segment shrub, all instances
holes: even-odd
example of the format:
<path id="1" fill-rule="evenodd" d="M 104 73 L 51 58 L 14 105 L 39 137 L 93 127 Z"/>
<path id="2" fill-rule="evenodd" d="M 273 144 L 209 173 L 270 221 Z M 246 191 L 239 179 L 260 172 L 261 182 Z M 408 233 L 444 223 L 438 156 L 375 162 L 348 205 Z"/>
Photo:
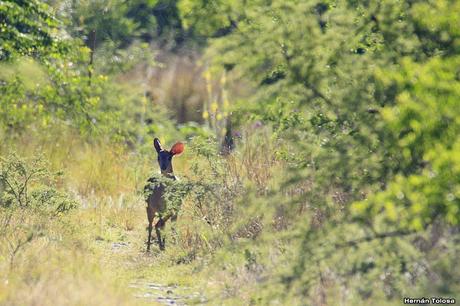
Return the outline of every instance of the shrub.
<path id="1" fill-rule="evenodd" d="M 50 223 L 77 206 L 77 203 L 66 194 L 56 189 L 56 184 L 59 173 L 53 173 L 48 170 L 46 161 L 40 156 L 30 160 L 24 159 L 13 153 L 4 158 L 0 159 L 0 241 L 2 241 L 0 249 L 0 254 L 8 253 L 11 268 L 13 267 L 14 259 L 18 252 L 26 245 L 36 238 L 43 236 L 46 232 Z"/>

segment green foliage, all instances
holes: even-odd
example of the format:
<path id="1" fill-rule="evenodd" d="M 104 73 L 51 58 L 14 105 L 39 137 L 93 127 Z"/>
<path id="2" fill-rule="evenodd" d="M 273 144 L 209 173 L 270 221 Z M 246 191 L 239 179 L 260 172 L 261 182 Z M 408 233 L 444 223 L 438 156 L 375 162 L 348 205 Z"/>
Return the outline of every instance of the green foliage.
<path id="1" fill-rule="evenodd" d="M 120 48 L 113 41 L 108 41 L 95 51 L 94 58 L 93 69 L 97 72 L 104 75 L 115 75 L 128 72 L 140 66 L 146 66 L 146 70 L 156 66 L 154 59 L 155 55 L 147 43 L 143 43 L 135 40 L 129 47 L 124 48 Z"/>
<path id="2" fill-rule="evenodd" d="M 1 128 L 6 129 L 11 134 L 32 126 L 43 128 L 57 120 L 70 120 L 75 127 L 84 130 L 88 130 L 94 122 L 96 114 L 95 109 L 101 97 L 101 79 L 96 78 L 92 79 L 84 64 L 87 60 L 89 54 L 78 39 L 65 39 L 59 38 L 59 23 L 48 5 L 37 1 L 2 1 L 1 5 L 2 11 L 2 48 L 5 48 L 1 59 L 9 59 L 8 63 L 2 63 L 2 69 L 13 73 L 4 73 L 0 76 L 2 97 L 0 101 L 2 108 L 0 115 L 2 120 Z"/>
<path id="3" fill-rule="evenodd" d="M 177 134 L 174 124 L 169 121 L 170 116 L 167 111 L 153 105 L 145 87 L 133 86 L 134 80 L 127 83 L 118 81 L 117 77 L 129 71 L 146 69 L 147 75 L 155 64 L 153 52 L 147 43 L 142 43 L 144 33 L 140 28 L 152 26 L 134 12 L 146 9 L 156 10 L 158 2 L 154 1 L 130 3 L 116 1 L 54 3 L 58 13 L 57 17 L 63 19 L 58 21 L 49 6 L 36 1 L 29 4 L 9 4 L 32 12 L 23 18 L 34 20 L 34 12 L 39 16 L 50 18 L 49 31 L 59 35 L 62 47 L 58 49 L 43 47 L 49 52 L 45 54 L 24 53 L 19 44 L 15 44 L 16 56 L 10 56 L 8 62 L 2 64 L 0 76 L 0 92 L 2 96 L 0 100 L 0 128 L 5 134 L 13 137 L 30 129 L 53 129 L 62 125 L 69 125 L 84 135 L 91 136 L 99 135 L 134 146 L 142 145 L 146 136 L 155 133 Z M 6 18 L 4 25 L 11 27 L 16 26 L 13 19 Z M 57 26 L 70 22 L 66 32 Z M 89 41 L 91 33 L 96 34 L 94 43 Z M 5 8 L 5 14 L 13 14 L 11 10 Z M 63 48 L 71 44 L 73 48 Z M 35 56 L 34 59 L 23 55 Z M 91 48 L 84 47 L 85 42 Z M 42 26 L 43 31 L 49 28 Z M 142 19 L 139 23 L 136 18 Z"/>
<path id="4" fill-rule="evenodd" d="M 438 217 L 453 225 L 459 224 L 460 218 L 460 202 L 459 197 L 460 175 L 458 166 L 460 156 L 459 151 L 460 139 L 459 108 L 460 89 L 458 85 L 458 74 L 459 56 L 446 59 L 434 58 L 423 64 L 417 64 L 405 58 L 398 72 L 382 74 L 382 79 L 397 88 L 399 93 L 396 98 L 396 106 L 383 111 L 383 117 L 397 141 L 394 145 L 394 150 L 402 153 L 399 161 L 400 173 L 389 185 L 385 191 L 355 205 L 357 211 L 367 212 L 367 217 L 378 215 L 382 210 L 387 221 L 397 224 L 402 228 L 420 230 L 431 224 Z"/>
<path id="5" fill-rule="evenodd" d="M 56 217 L 76 207 L 76 203 L 63 193 L 56 190 L 56 182 L 57 176 L 49 171 L 47 163 L 39 156 L 30 161 L 24 159 L 19 157 L 15 154 L 12 154 L 7 157 L 1 159 L 0 170 L 0 188 L 1 193 L 0 200 L 0 208 L 13 211 L 29 209 L 40 214 L 45 214 L 49 217 Z"/>
<path id="6" fill-rule="evenodd" d="M 460 34 L 458 26 L 458 17 L 455 12 L 459 11 L 460 5 L 459 1 L 452 0 L 442 0 L 440 1 L 433 1 L 427 2 L 421 1 L 416 3 L 411 11 L 414 21 L 414 26 L 422 41 L 422 47 L 425 53 L 430 56 L 439 55 L 457 55 L 460 50 Z"/>
<path id="7" fill-rule="evenodd" d="M 49 171 L 47 163 L 39 156 L 31 160 L 26 160 L 13 153 L 0 160 L 0 240 L 1 244 L 0 251 L 2 258 L 7 250 L 10 269 L 14 268 L 14 260 L 27 245 L 47 233 L 52 222 L 58 220 L 65 214 L 77 206 L 76 202 L 67 194 L 57 189 L 57 176 Z"/>
<path id="8" fill-rule="evenodd" d="M 183 17 L 189 26 L 210 37 L 207 57 L 217 70 L 228 70 L 230 78 L 249 83 L 254 92 L 234 105 L 234 121 L 244 126 L 257 120 L 273 128 L 274 136 L 278 141 L 277 155 L 291 167 L 282 184 L 287 189 L 306 185 L 308 192 L 276 204 L 282 210 L 293 211 L 299 203 L 307 203 L 309 213 L 304 216 L 308 226 L 293 222 L 302 240 L 298 250 L 299 265 L 284 276 L 293 296 L 304 295 L 314 299 L 320 289 L 337 285 L 356 290 L 360 299 L 383 296 L 391 299 L 404 293 L 411 281 L 423 283 L 425 277 L 414 271 L 424 264 L 426 254 L 414 243 L 413 232 L 424 235 L 438 219 L 447 224 L 456 225 L 460 214 L 458 196 L 459 181 L 458 164 L 459 107 L 458 76 L 458 18 L 452 15 L 459 1 L 426 2 L 422 1 L 280 1 L 260 2 L 226 1 L 209 3 L 182 1 Z M 229 20 L 235 21 L 234 27 L 224 35 L 212 38 L 217 30 L 229 26 Z M 382 283 L 359 289 L 363 282 L 369 285 L 383 279 L 383 275 L 392 275 Z M 275 189 L 265 201 L 270 201 L 280 190 Z M 404 277 L 405 270 L 412 271 L 412 278 Z M 267 212 L 262 204 L 258 213 Z M 198 10 L 201 5 L 209 10 Z M 244 3 L 244 9 L 236 9 Z M 318 299 L 317 304 L 326 303 Z"/>
<path id="9" fill-rule="evenodd" d="M 117 0 L 106 0 L 102 1 L 72 1 L 65 7 L 64 16 L 71 18 L 71 24 L 68 28 L 74 36 L 84 39 L 87 46 L 94 50 L 101 48 L 110 48 L 113 53 L 108 55 L 114 60 L 118 57 L 117 53 L 130 46 L 133 42 L 137 41 L 149 43 L 156 40 L 171 43 L 175 46 L 183 41 L 181 21 L 178 15 L 176 0 L 137 0 L 128 2 Z M 118 58 L 119 63 L 123 62 Z"/>
<path id="10" fill-rule="evenodd" d="M 59 23 L 48 5 L 38 0 L 23 1 L 7 0 L 2 0 L 0 4 L 0 61 L 8 60 L 18 56 L 28 55 L 39 59 L 54 54 L 58 54 L 68 47 L 56 34 Z"/>
<path id="11" fill-rule="evenodd" d="M 237 20 L 239 20 L 244 13 L 244 3 L 241 1 L 216 1 L 202 0 L 198 1 L 182 0 L 177 4 L 185 27 L 194 32 L 194 34 L 207 37 L 216 36 L 220 36 L 228 33 L 234 27 Z"/>
<path id="12" fill-rule="evenodd" d="M 115 43 L 117 47 L 129 45 L 132 38 L 132 32 L 136 29 L 136 25 L 134 21 L 126 16 L 129 9 L 129 4 L 121 1 L 107 0 L 105 1 L 71 1 L 68 10 L 71 12 L 72 24 L 71 30 L 76 31 L 75 36 L 84 39 L 88 47 L 95 49 L 105 42 L 110 41 Z"/>
<path id="13" fill-rule="evenodd" d="M 96 121 L 102 119 L 97 112 L 100 101 L 104 94 L 103 90 L 105 82 L 104 77 L 98 77 L 91 80 L 85 75 L 86 71 L 79 66 L 84 58 L 84 49 L 76 49 L 75 54 L 65 57 L 58 56 L 48 60 L 43 64 L 27 60 L 20 60 L 10 64 L 4 64 L 7 69 L 9 65 L 16 65 L 21 62 L 29 63 L 29 65 L 22 65 L 22 69 L 9 78 L 5 75 L 4 83 L 0 90 L 2 94 L 1 104 L 2 128 L 7 128 L 10 133 L 18 132 L 30 126 L 45 127 L 52 123 L 67 120 L 76 128 L 84 130 L 90 130 Z M 31 67 L 36 67 L 43 74 L 29 75 Z"/>

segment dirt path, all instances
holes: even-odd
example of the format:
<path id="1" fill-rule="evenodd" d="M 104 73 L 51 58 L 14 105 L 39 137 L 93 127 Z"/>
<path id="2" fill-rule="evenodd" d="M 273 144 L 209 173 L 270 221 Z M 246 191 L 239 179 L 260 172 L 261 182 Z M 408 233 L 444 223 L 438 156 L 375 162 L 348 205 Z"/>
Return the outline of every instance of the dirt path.
<path id="1" fill-rule="evenodd" d="M 133 292 L 133 295 L 137 298 L 142 299 L 146 302 L 156 302 L 165 305 L 201 305 L 206 304 L 207 300 L 200 292 L 194 291 L 192 287 L 173 285 L 167 285 L 158 283 L 144 279 L 134 279 L 129 285 Z M 111 253 L 118 254 L 129 251 L 130 246 L 130 242 L 115 242 L 111 244 Z"/>
<path id="2" fill-rule="evenodd" d="M 206 304 L 206 299 L 199 292 L 193 291 L 191 287 L 177 286 L 169 286 L 151 282 L 144 280 L 134 280 L 130 285 L 130 287 L 135 289 L 135 297 L 149 301 L 154 301 L 160 303 L 164 305 L 189 305 Z"/>

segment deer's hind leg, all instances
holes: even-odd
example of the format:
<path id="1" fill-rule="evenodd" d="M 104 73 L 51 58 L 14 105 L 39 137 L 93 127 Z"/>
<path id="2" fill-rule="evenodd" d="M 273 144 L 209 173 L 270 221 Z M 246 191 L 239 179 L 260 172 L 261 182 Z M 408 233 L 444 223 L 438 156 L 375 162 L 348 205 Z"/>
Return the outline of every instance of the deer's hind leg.
<path id="1" fill-rule="evenodd" d="M 147 208 L 148 226 L 148 233 L 147 248 L 147 252 L 151 251 L 150 250 L 151 242 L 151 236 L 153 227 L 153 223 L 154 215 L 150 208 L 148 206 Z"/>
<path id="2" fill-rule="evenodd" d="M 158 221 L 155 225 L 155 228 L 159 245 L 161 251 L 165 249 L 165 238 L 162 239 L 161 236 L 161 231 L 164 229 L 165 225 L 165 221 L 164 221 L 161 216 Z"/>

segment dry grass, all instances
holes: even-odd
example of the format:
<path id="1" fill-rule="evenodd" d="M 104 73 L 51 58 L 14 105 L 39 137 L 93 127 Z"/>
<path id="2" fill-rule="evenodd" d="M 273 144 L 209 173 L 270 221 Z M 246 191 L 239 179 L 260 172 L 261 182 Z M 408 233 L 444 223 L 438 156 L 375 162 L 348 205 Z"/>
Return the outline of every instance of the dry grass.
<path id="1" fill-rule="evenodd" d="M 153 149 L 152 156 L 133 156 L 121 146 L 102 142 L 89 144 L 69 131 L 59 131 L 53 136 L 36 135 L 30 134 L 15 140 L 15 150 L 24 155 L 33 155 L 38 147 L 51 162 L 53 169 L 63 169 L 64 174 L 59 185 L 62 189 L 73 193 L 80 204 L 79 209 L 70 215 L 60 225 L 50 226 L 43 237 L 26 246 L 16 257 L 14 269 L 10 270 L 3 252 L 0 274 L 5 275 L 0 281 L 0 303 L 10 305 L 133 305 L 142 302 L 133 298 L 127 286 L 130 280 L 141 278 L 165 284 L 173 283 L 206 289 L 209 300 L 220 302 L 224 297 L 229 305 L 238 302 L 248 304 L 258 285 L 260 270 L 249 268 L 239 241 L 231 242 L 232 234 L 242 230 L 241 237 L 258 237 L 263 234 L 262 227 L 258 226 L 259 234 L 253 235 L 254 227 L 238 226 L 254 223 L 250 216 L 242 216 L 234 226 L 228 226 L 228 222 L 236 216 L 239 193 L 231 194 L 233 190 L 243 190 L 244 186 L 255 186 L 258 193 L 264 193 L 275 177 L 273 172 L 284 165 L 275 159 L 274 151 L 275 145 L 262 129 L 245 138 L 239 145 L 239 151 L 228 157 L 219 157 L 209 160 L 188 150 L 174 160 L 175 171 L 179 177 L 185 177 L 203 181 L 217 179 L 222 182 L 220 194 L 225 203 L 197 203 L 187 198 L 184 203 L 176 225 L 178 233 L 176 242 L 171 232 L 171 222 L 166 227 L 167 251 L 161 254 L 154 245 L 152 255 L 145 256 L 146 224 L 145 205 L 140 191 L 150 172 L 156 168 Z M 112 243 L 123 243 L 127 249 L 113 254 Z M 222 262 L 226 262 L 226 269 L 214 275 Z M 249 212 L 254 203 L 244 203 Z M 200 173 L 194 172 L 193 164 L 198 165 Z M 211 256 L 221 253 L 216 260 Z M 0 150 L 7 152 L 6 144 Z M 219 256 L 231 256 L 227 260 Z M 214 176 L 217 168 L 219 177 Z M 263 220 L 256 221 L 259 226 Z M 236 250 L 231 246 L 236 243 Z"/>
<path id="2" fill-rule="evenodd" d="M 7 261 L 0 261 L 0 293 L 0 304 L 5 305 L 139 305 L 139 301 L 133 298 L 127 286 L 125 269 L 114 269 L 114 267 L 121 267 L 116 258 L 108 257 L 109 244 L 102 246 L 98 239 L 97 214 L 92 211 L 77 211 L 57 222 L 49 223 L 43 228 L 40 236 L 24 246 L 16 255 L 13 266 Z M 104 214 L 104 220 L 110 220 L 110 214 Z M 117 233 L 112 236 L 120 239 Z M 0 255 L 4 256 L 6 252 L 2 251 Z M 24 224 L 29 226 L 33 224 Z"/>

